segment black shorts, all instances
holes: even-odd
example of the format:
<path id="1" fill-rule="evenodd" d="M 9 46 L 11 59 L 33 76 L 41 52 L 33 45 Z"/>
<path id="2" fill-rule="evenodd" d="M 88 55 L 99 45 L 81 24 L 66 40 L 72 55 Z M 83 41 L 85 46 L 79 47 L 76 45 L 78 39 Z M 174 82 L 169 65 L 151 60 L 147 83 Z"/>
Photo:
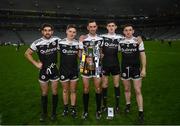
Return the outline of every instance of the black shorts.
<path id="1" fill-rule="evenodd" d="M 60 81 L 62 82 L 73 81 L 77 81 L 79 79 L 78 76 L 78 71 L 72 70 L 66 70 L 60 69 L 59 74 L 60 72 L 59 76 L 60 74 Z"/>
<path id="2" fill-rule="evenodd" d="M 122 80 L 131 80 L 129 79 L 136 80 L 141 79 L 140 72 L 140 68 L 138 67 L 126 66 L 122 66 L 122 70 L 121 77 Z"/>
<path id="3" fill-rule="evenodd" d="M 42 83 L 46 83 L 50 81 L 48 80 L 53 81 L 58 81 L 59 79 L 59 74 L 57 73 L 59 73 L 57 68 L 55 64 L 52 69 L 52 67 L 50 68 L 51 67 L 43 68 L 41 69 L 39 73 L 39 82 Z"/>
<path id="4" fill-rule="evenodd" d="M 115 66 L 105 67 L 105 65 L 102 69 L 102 74 L 106 76 L 110 76 L 110 73 L 112 75 L 116 75 L 120 74 L 120 66 Z"/>

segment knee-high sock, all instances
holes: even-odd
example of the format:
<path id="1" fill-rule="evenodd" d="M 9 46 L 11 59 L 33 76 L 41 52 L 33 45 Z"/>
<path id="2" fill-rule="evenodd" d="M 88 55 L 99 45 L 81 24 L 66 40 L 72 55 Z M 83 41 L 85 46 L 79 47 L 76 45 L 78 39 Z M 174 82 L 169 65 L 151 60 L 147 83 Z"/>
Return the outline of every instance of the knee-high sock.
<path id="1" fill-rule="evenodd" d="M 41 104 L 42 114 L 47 114 L 47 107 L 48 97 L 46 96 L 41 96 Z"/>
<path id="2" fill-rule="evenodd" d="M 109 88 L 102 88 L 102 94 L 103 106 L 106 107 L 107 107 L 107 89 Z"/>
<path id="3" fill-rule="evenodd" d="M 100 111 L 101 107 L 101 93 L 96 93 L 96 99 L 97 111 Z"/>
<path id="4" fill-rule="evenodd" d="M 56 114 L 56 110 L 58 102 L 58 95 L 52 95 L 52 114 L 55 115 Z"/>
<path id="5" fill-rule="evenodd" d="M 83 102 L 84 108 L 84 112 L 88 112 L 88 108 L 89 98 L 89 93 L 83 93 Z"/>
<path id="6" fill-rule="evenodd" d="M 119 87 L 114 87 L 115 93 L 115 95 L 116 107 L 119 107 L 119 103 L 120 95 L 120 87 L 118 86 Z"/>

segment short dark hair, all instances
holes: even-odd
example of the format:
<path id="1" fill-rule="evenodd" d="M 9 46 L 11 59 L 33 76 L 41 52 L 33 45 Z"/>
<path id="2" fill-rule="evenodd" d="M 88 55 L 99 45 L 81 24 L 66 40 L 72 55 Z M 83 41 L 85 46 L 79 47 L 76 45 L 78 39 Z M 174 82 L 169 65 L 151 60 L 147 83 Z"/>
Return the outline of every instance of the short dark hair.
<path id="1" fill-rule="evenodd" d="M 50 27 L 53 31 L 54 29 L 54 28 L 51 24 L 47 23 L 45 23 L 41 25 L 41 30 L 42 30 L 46 27 Z"/>
<path id="2" fill-rule="evenodd" d="M 90 23 L 91 23 L 95 22 L 97 24 L 96 20 L 94 19 L 89 19 L 87 23 L 88 26 Z"/>
<path id="3" fill-rule="evenodd" d="M 123 31 L 126 27 L 130 27 L 134 28 L 133 24 L 126 24 L 124 25 L 123 26 Z"/>
<path id="4" fill-rule="evenodd" d="M 106 25 L 111 24 L 109 23 L 114 23 L 116 26 L 116 21 L 114 20 L 107 20 L 106 23 Z"/>
<path id="5" fill-rule="evenodd" d="M 70 24 L 66 26 L 68 27 L 65 29 L 68 29 L 73 28 L 77 30 L 77 26 L 74 24 Z"/>

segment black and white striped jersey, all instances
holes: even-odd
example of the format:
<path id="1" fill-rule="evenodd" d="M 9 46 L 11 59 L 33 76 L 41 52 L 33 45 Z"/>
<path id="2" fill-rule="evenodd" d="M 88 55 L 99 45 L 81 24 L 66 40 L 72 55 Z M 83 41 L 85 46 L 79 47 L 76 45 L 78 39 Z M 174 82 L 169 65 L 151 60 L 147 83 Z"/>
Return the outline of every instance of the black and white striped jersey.
<path id="1" fill-rule="evenodd" d="M 120 47 L 122 54 L 122 65 L 127 66 L 131 66 L 140 67 L 140 52 L 142 52 L 146 49 L 144 49 L 144 45 L 142 41 L 139 45 L 136 37 L 132 37 L 131 39 L 125 39 L 122 41 L 120 41 Z"/>
<path id="2" fill-rule="evenodd" d="M 56 37 L 57 36 L 53 36 L 49 39 L 47 39 L 43 37 L 35 41 L 30 45 L 30 49 L 37 52 L 39 59 L 42 63 L 43 64 L 43 68 L 45 68 L 49 66 L 53 63 L 55 63 L 56 65 L 57 61 L 57 55 L 58 41 L 60 41 L 60 38 Z"/>
<path id="3" fill-rule="evenodd" d="M 117 34 L 112 34 L 114 35 L 108 34 L 104 34 L 100 36 L 103 38 L 104 42 L 102 50 L 102 52 L 104 55 L 103 60 L 102 58 L 102 63 L 104 67 L 117 66 L 119 66 L 118 54 L 119 46 L 119 42 L 124 39 L 124 36 Z"/>
<path id="4" fill-rule="evenodd" d="M 78 51 L 80 47 L 79 48 L 79 43 L 78 41 L 74 39 L 73 41 L 68 41 L 67 38 L 62 39 L 59 43 L 60 57 L 60 67 L 61 71 L 63 69 L 65 71 L 77 71 L 78 69 Z"/>

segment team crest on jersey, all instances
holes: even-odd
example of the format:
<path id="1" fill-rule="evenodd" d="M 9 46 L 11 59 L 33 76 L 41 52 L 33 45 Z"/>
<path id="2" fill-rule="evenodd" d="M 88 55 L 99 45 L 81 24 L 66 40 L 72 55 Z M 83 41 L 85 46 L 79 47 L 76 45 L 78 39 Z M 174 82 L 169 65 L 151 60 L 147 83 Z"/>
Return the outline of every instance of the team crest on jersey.
<path id="1" fill-rule="evenodd" d="M 122 76 L 125 77 L 126 77 L 126 73 L 122 73 Z"/>
<path id="2" fill-rule="evenodd" d="M 98 45 L 102 44 L 101 43 L 101 41 L 98 41 Z"/>
<path id="3" fill-rule="evenodd" d="M 43 75 L 42 74 L 41 79 L 45 79 L 45 75 Z"/>
<path id="4" fill-rule="evenodd" d="M 61 79 L 64 79 L 66 77 L 63 75 L 61 75 Z"/>
<path id="5" fill-rule="evenodd" d="M 52 42 L 52 45 L 55 46 L 56 44 L 56 42 Z"/>
<path id="6" fill-rule="evenodd" d="M 135 48 L 137 46 L 134 42 L 133 45 Z"/>
<path id="7" fill-rule="evenodd" d="M 75 48 L 78 49 L 78 45 L 76 45 Z"/>

